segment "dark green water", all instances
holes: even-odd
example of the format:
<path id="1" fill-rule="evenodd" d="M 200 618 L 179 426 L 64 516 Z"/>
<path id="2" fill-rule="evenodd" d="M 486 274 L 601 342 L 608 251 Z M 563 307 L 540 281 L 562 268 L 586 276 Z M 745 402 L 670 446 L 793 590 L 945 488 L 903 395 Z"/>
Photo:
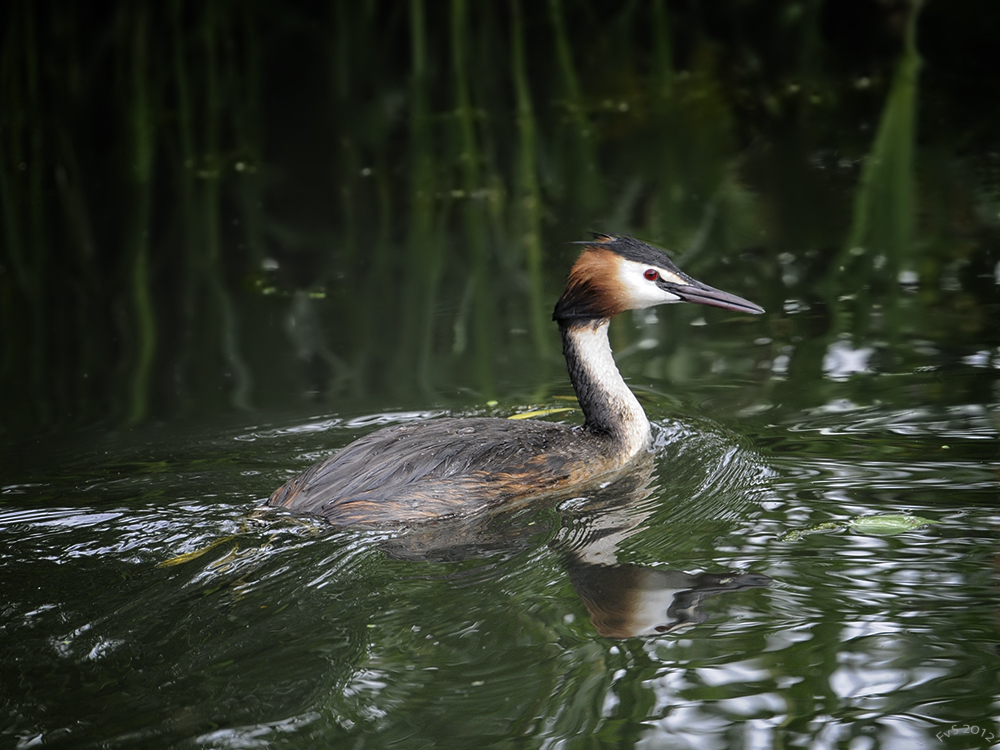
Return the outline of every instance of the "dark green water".
<path id="1" fill-rule="evenodd" d="M 851 750 L 1000 746 L 1000 699 L 1000 115 L 992 55 L 1000 25 L 996 3 L 569 3 L 407 3 L 121 3 L 83 12 L 78 4 L 15 2 L 5 12 L 0 127 L 0 748 L 833 748 Z M 671 249 L 686 272 L 766 307 L 761 317 L 683 305 L 616 319 L 610 334 L 620 367 L 655 425 L 652 461 L 588 495 L 394 532 L 335 530 L 254 509 L 290 475 L 378 426 L 441 416 L 499 415 L 574 405 L 549 314 L 586 230 L 630 233 Z M 546 417 L 578 422 L 576 410 Z"/>
<path id="2" fill-rule="evenodd" d="M 190 423 L 68 436 L 56 447 L 35 446 L 3 493 L 3 638 L 0 644 L 6 743 L 12 746 L 100 747 L 548 747 L 931 747 L 934 735 L 957 725 L 993 733 L 1000 661 L 996 602 L 997 408 L 960 397 L 986 376 L 996 388 L 997 355 L 914 372 L 827 373 L 823 404 L 802 408 L 793 402 L 813 399 L 767 368 L 766 321 L 710 323 L 745 372 L 709 374 L 665 397 L 643 393 L 657 433 L 654 465 L 647 475 L 559 505 L 394 534 L 323 530 L 279 519 L 250 521 L 250 510 L 289 473 L 380 424 L 431 417 L 440 412 L 335 413 L 232 424 Z M 620 608 L 637 585 L 653 597 L 659 633 L 622 638 Z M 935 523 L 889 537 L 818 525 L 886 514 L 918 515 Z M 656 365 L 655 349 L 622 360 L 636 386 L 668 389 L 666 381 L 640 374 Z M 858 389 L 878 390 L 886 380 L 893 398 L 856 402 Z M 963 748 L 982 738 L 956 735 L 949 745 Z M 216 544 L 198 558 L 176 559 Z M 686 590 L 673 600 L 661 588 Z M 698 582 L 701 572 L 723 578 Z"/>

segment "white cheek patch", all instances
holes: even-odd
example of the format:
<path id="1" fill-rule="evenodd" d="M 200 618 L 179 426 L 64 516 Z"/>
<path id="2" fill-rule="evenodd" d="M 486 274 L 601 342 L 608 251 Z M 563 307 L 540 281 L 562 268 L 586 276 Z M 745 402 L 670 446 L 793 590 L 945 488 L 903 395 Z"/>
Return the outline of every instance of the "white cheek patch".
<path id="1" fill-rule="evenodd" d="M 644 272 L 651 268 L 657 271 L 661 279 L 679 285 L 687 285 L 687 282 L 675 274 L 665 269 L 628 260 L 622 259 L 618 261 L 618 279 L 620 286 L 628 300 L 628 307 L 634 309 L 641 309 L 657 305 L 679 302 L 681 298 L 658 287 L 656 281 L 650 281 L 644 277 Z"/>

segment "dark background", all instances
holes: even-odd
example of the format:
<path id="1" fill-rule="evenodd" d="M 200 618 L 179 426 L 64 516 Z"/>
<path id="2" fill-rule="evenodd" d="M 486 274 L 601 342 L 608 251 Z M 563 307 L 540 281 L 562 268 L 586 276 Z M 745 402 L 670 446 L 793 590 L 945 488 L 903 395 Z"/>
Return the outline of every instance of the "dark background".
<path id="1" fill-rule="evenodd" d="M 812 299 L 806 334 L 872 336 L 891 342 L 914 335 L 961 345 L 961 331 L 996 331 L 997 194 L 1000 79 L 994 73 L 1000 9 L 992 0 L 914 3 L 888 0 L 741 2 L 309 2 L 77 3 L 16 0 L 3 11 L 0 199 L 4 226 L 0 254 L 0 426 L 9 442 L 33 431 L 300 404 L 303 399 L 437 403 L 462 386 L 481 399 L 543 390 L 561 365 L 548 314 L 574 250 L 564 244 L 592 230 L 633 233 L 677 252 L 688 270 L 761 302 L 777 317 L 789 297 Z M 921 314 L 902 320 L 896 280 L 907 269 L 920 280 Z M 803 366 L 801 378 L 818 377 L 816 366 Z M 539 361 L 537 380 L 522 373 Z"/>

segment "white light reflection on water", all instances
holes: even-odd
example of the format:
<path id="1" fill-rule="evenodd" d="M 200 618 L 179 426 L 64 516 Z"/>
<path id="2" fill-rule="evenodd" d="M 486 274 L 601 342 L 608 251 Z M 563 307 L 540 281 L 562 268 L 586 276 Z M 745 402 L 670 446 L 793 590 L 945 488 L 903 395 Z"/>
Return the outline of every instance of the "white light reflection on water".
<path id="1" fill-rule="evenodd" d="M 271 747 L 276 735 L 298 733 L 321 718 L 319 713 L 311 711 L 285 720 L 228 728 L 217 730 L 194 738 L 194 742 L 204 747 L 217 748 L 231 748 L 241 750 L 248 750 Z"/>
<path id="2" fill-rule="evenodd" d="M 842 632 L 841 650 L 837 654 L 837 666 L 829 680 L 831 689 L 845 707 L 853 707 L 875 716 L 898 709 L 899 691 L 915 689 L 947 676 L 949 669 L 942 666 L 915 664 L 912 649 L 914 645 L 904 634 L 891 632 L 901 630 L 897 623 L 873 618 L 864 623 L 873 633 L 851 637 L 848 632 L 858 629 L 856 624 L 846 625 Z"/>
<path id="3" fill-rule="evenodd" d="M 1000 370 L 1000 347 L 996 350 L 980 350 L 973 354 L 963 357 L 961 361 L 970 366 L 980 368 L 985 368 L 994 367 Z"/>
<path id="4" fill-rule="evenodd" d="M 272 428 L 257 428 L 232 436 L 235 441 L 253 442 L 258 439 L 269 439 L 282 438 L 291 435 L 309 435 L 341 429 L 354 430 L 362 428 L 386 426 L 447 416 L 448 412 L 441 410 L 422 410 L 416 411 L 386 412 L 359 416 L 347 420 L 337 417 L 325 417 L 313 418 L 299 424 Z"/>
<path id="5" fill-rule="evenodd" d="M 930 654 L 898 623 L 876 616 L 842 626 L 840 641 L 835 654 L 836 665 L 824 686 L 817 685 L 805 694 L 795 687 L 812 677 L 785 673 L 792 665 L 764 656 L 724 663 L 692 667 L 690 658 L 669 659 L 696 646 L 691 640 L 649 644 L 645 651 L 663 663 L 661 673 L 644 684 L 657 696 L 646 731 L 638 748 L 772 747 L 803 743 L 811 747 L 868 747 L 910 748 L 927 746 L 937 721 L 907 713 L 914 694 L 947 694 L 942 687 L 956 666 L 949 660 Z M 783 647 L 803 642 L 801 630 L 775 636 Z M 829 712 L 800 714 L 814 702 L 828 705 Z"/>
<path id="6" fill-rule="evenodd" d="M 871 372 L 869 365 L 869 360 L 874 352 L 874 348 L 868 347 L 855 348 L 850 344 L 849 340 L 841 339 L 830 344 L 823 358 L 823 372 L 832 380 L 844 380 L 854 374 Z"/>
<path id="7" fill-rule="evenodd" d="M 783 475 L 791 481 L 779 482 L 777 486 L 791 489 L 799 486 L 804 479 L 810 480 L 812 489 L 821 488 L 848 488 L 892 490 L 938 489 L 973 490 L 996 488 L 996 465 L 964 461 L 914 461 L 906 462 L 842 460 L 826 458 L 789 461 Z"/>
<path id="8" fill-rule="evenodd" d="M 94 525 L 113 520 L 120 517 L 126 513 L 126 509 L 99 512 L 76 508 L 34 508 L 30 509 L 18 509 L 0 512 L 0 527 L 18 524 L 25 524 L 35 526 L 63 527 L 72 528 Z"/>
<path id="9" fill-rule="evenodd" d="M 950 437 L 962 439 L 996 439 L 1000 433 L 995 420 L 996 412 L 985 404 L 963 404 L 931 407 L 913 407 L 905 409 L 892 409 L 881 406 L 861 407 L 844 399 L 836 399 L 820 407 L 805 411 L 806 418 L 800 418 L 785 428 L 790 432 L 817 432 L 824 435 L 845 435 L 876 432 L 886 432 L 899 435 Z M 844 416 L 844 412 L 853 412 L 852 419 L 846 420 Z"/>

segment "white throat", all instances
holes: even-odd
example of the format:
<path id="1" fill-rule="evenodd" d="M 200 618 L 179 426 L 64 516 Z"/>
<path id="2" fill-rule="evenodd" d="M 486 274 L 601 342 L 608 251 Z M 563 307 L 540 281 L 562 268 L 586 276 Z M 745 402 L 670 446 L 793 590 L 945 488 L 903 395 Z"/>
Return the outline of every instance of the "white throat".
<path id="1" fill-rule="evenodd" d="M 608 320 L 602 320 L 580 326 L 563 328 L 564 347 L 571 378 L 589 426 L 608 433 L 620 442 L 626 457 L 630 458 L 647 447 L 651 439 L 651 432 L 648 420 L 638 401 L 622 378 L 615 362 L 608 338 Z"/>

